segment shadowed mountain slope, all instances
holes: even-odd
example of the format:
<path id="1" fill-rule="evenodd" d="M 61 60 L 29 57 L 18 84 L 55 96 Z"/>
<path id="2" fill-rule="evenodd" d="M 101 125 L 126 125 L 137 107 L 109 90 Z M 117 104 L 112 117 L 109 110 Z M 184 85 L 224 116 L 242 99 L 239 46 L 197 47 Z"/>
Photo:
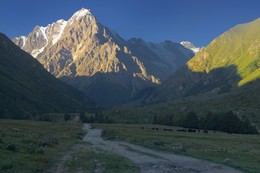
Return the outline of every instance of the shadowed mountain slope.
<path id="1" fill-rule="evenodd" d="M 36 114 L 54 112 L 77 112 L 85 110 L 88 108 L 93 107 L 93 103 L 79 91 L 57 79 L 45 70 L 39 62 L 33 58 L 27 53 L 22 50 L 17 46 L 3 34 L 0 33 L 0 99 L 0 117 L 5 118 L 30 118 Z"/>

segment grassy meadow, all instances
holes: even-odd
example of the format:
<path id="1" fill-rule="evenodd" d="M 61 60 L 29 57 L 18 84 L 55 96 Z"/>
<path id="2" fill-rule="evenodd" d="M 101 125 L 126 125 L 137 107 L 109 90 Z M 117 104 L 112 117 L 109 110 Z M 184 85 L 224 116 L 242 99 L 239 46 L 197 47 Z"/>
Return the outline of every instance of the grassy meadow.
<path id="1" fill-rule="evenodd" d="M 229 134 L 221 132 L 217 132 L 215 133 L 211 131 L 207 134 L 202 132 L 198 133 L 177 132 L 177 129 L 181 129 L 183 128 L 158 125 L 153 125 L 115 124 L 111 125 L 105 124 L 95 124 L 94 127 L 104 129 L 103 138 L 111 140 L 117 140 L 124 141 L 145 146 L 150 148 L 154 148 L 160 150 L 169 151 L 178 154 L 190 156 L 228 165 L 232 166 L 247 172 L 254 173 L 260 173 L 260 135 L 251 135 Z M 165 131 L 162 129 L 172 129 L 172 131 Z M 153 128 L 158 128 L 158 131 L 151 129 Z"/>
<path id="2" fill-rule="evenodd" d="M 80 139 L 84 134 L 84 132 L 79 124 L 57 123 L 42 122 L 28 121 L 6 120 L 0 120 L 0 172 L 18 172 L 22 173 L 31 172 L 41 172 L 51 165 L 56 159 L 60 156 Z"/>
<path id="3" fill-rule="evenodd" d="M 51 122 L 33 121 L 9 120 L 0 120 L 0 173 L 12 173 L 17 172 L 21 173 L 38 172 L 52 173 L 57 171 L 57 169 L 62 168 L 59 172 L 70 173 L 81 172 L 92 173 L 96 171 L 102 171 L 108 173 L 118 173 L 128 171 L 125 173 L 134 173 L 139 171 L 130 160 L 120 156 L 97 150 L 93 150 L 91 144 L 82 141 L 81 139 L 86 132 L 82 130 L 82 125 L 80 124 Z"/>
<path id="4" fill-rule="evenodd" d="M 91 173 L 95 172 L 116 173 L 136 173 L 138 172 L 138 168 L 134 166 L 133 162 L 123 157 L 116 154 L 107 153 L 107 152 L 101 150 L 93 149 L 90 144 L 82 143 L 80 143 L 75 146 L 70 156 L 70 159 L 66 160 L 64 164 L 64 170 L 61 172 L 66 172 L 71 173 L 78 172 Z"/>

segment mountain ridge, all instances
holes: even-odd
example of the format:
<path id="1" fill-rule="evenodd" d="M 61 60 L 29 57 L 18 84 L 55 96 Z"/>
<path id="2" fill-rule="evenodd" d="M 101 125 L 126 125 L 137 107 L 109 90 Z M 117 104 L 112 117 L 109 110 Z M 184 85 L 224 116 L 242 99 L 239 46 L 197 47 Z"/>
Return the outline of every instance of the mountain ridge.
<path id="1" fill-rule="evenodd" d="M 67 21 L 66 26 L 63 26 L 64 21 L 60 20 L 58 24 L 55 22 L 44 30 L 39 27 L 34 30 L 25 37 L 19 37 L 12 40 L 30 54 L 35 55 L 36 59 L 51 73 L 55 76 L 78 88 L 101 106 L 111 106 L 124 103 L 130 100 L 142 89 L 160 84 L 164 80 L 177 69 L 177 67 L 183 64 L 195 54 L 191 50 L 178 43 L 168 42 L 157 44 L 151 44 L 135 39 L 128 41 L 125 40 L 118 35 L 110 31 L 107 27 L 103 25 L 92 15 L 90 11 L 83 8 L 77 12 Z M 108 99 L 101 93 L 105 93 L 104 89 L 108 93 L 112 92 L 114 94 Z M 112 85 L 109 87 L 102 86 L 99 90 L 94 89 L 100 87 L 95 84 L 98 83 L 101 85 Z M 123 92 L 119 94 L 111 87 L 118 88 L 118 90 Z M 52 35 L 55 35 L 55 44 L 52 44 L 53 39 Z M 122 99 L 117 96 L 118 94 L 122 96 L 124 101 L 118 101 Z M 157 53 L 160 51 L 167 53 L 167 55 Z M 54 33 L 50 34 L 51 26 Z M 146 49 L 146 51 L 141 50 L 139 47 Z M 62 34 L 59 33 L 61 27 L 62 29 Z M 24 39 L 26 45 L 22 44 Z M 103 81 L 94 81 L 97 79 Z M 95 77 L 97 73 L 99 77 Z M 120 81 L 117 79 L 125 79 Z M 46 32 L 44 35 L 42 31 Z M 155 51 L 157 48 L 159 51 Z M 108 100 L 104 102 L 102 100 Z"/>
<path id="2" fill-rule="evenodd" d="M 219 92 L 230 92 L 235 88 L 240 87 L 257 79 L 260 77 L 259 69 L 260 57 L 260 18 L 248 23 L 238 25 L 230 29 L 215 39 L 207 46 L 202 49 L 191 59 L 186 64 L 186 66 L 181 68 L 157 89 L 146 101 L 149 102 L 154 102 L 171 100 L 185 96 L 200 94 L 206 92 L 215 92 L 216 94 Z"/>

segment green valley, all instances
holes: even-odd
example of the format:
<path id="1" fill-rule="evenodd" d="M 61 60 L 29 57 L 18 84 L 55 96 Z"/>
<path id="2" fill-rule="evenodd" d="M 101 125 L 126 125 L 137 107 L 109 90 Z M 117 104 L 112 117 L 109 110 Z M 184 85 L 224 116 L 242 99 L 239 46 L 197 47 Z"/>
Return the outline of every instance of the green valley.
<path id="1" fill-rule="evenodd" d="M 0 35 L 0 173 L 162 173 L 260 173 L 260 17 L 259 2 L 255 0 L 246 1 L 200 0 L 187 2 L 174 0 L 162 1 L 130 1 L 124 2 L 117 0 L 111 2 L 103 1 L 65 2 L 48 0 L 41 4 L 25 2 L 3 1 L 0 7 L 1 30 Z M 85 7 L 87 3 L 91 7 L 93 11 Z"/>

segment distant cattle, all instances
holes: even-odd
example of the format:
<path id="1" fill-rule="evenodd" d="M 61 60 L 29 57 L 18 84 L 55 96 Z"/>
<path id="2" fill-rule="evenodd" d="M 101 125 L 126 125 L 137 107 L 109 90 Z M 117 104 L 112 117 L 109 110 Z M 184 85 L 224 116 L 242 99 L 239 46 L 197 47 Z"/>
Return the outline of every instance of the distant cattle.
<path id="1" fill-rule="evenodd" d="M 144 127 L 141 127 L 141 129 L 144 129 Z"/>
<path id="2" fill-rule="evenodd" d="M 194 129 L 188 129 L 188 132 L 192 133 L 196 133 L 196 130 Z"/>
<path id="3" fill-rule="evenodd" d="M 178 132 L 187 132 L 187 129 L 177 129 Z"/>
<path id="4" fill-rule="evenodd" d="M 204 128 L 204 133 L 208 134 L 208 130 L 205 130 Z"/>
<path id="5" fill-rule="evenodd" d="M 164 128 L 163 131 L 173 131 L 173 129 L 168 129 Z"/>

